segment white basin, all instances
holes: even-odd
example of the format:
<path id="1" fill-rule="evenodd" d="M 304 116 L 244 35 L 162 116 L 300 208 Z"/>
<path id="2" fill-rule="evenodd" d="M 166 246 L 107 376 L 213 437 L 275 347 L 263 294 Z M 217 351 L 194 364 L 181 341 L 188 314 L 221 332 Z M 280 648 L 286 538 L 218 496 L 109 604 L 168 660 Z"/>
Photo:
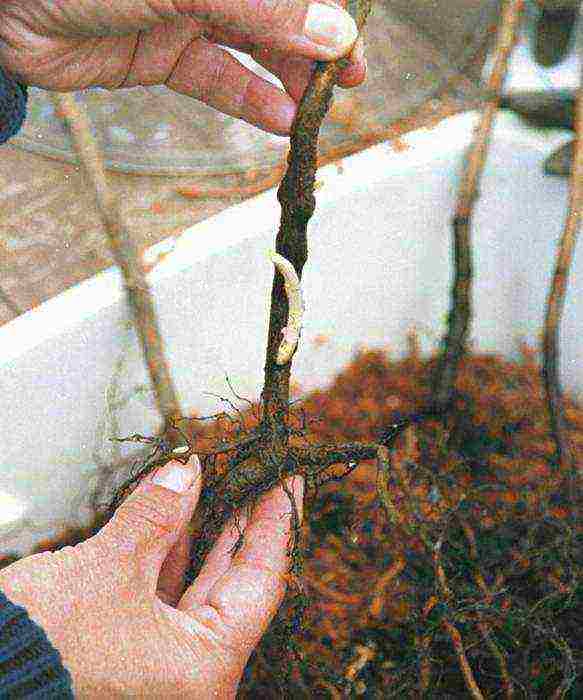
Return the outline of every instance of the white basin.
<path id="1" fill-rule="evenodd" d="M 404 347 L 407 331 L 417 328 L 425 351 L 435 348 L 444 329 L 450 286 L 450 225 L 463 155 L 478 117 L 470 112 L 404 137 L 409 149 L 398 153 L 386 142 L 318 171 L 317 210 L 309 226 L 309 257 L 302 280 L 307 311 L 300 349 L 294 360 L 293 377 L 306 389 L 326 384 L 350 359 L 357 345 L 388 346 L 397 353 Z M 0 328 L 0 427 L 3 445 L 0 455 L 0 491 L 6 499 L 0 526 L 0 550 L 28 554 L 39 538 L 57 535 L 64 526 L 84 523 L 92 516 L 86 502 L 95 486 L 98 463 L 112 458 L 106 396 L 121 357 L 126 358 L 119 382 L 124 394 L 148 380 L 134 334 L 128 330 L 128 314 L 117 269 L 109 269 Z M 256 399 L 262 388 L 264 355 L 273 267 L 267 256 L 278 227 L 280 211 L 275 188 L 188 229 L 150 275 L 173 375 L 185 411 L 216 412 L 224 407 L 203 391 L 229 395 L 224 376 L 227 372 L 239 394 Z M 568 181 L 543 176 L 544 158 L 570 137 L 567 131 L 553 131 L 544 135 L 525 127 L 512 115 L 500 114 L 496 125 L 474 221 L 475 279 L 473 337 L 476 348 L 513 355 L 519 338 L 537 344 L 558 240 L 565 222 Z M 561 329 L 561 366 L 564 385 L 578 394 L 583 388 L 582 342 L 579 334 L 583 319 L 583 256 L 576 252 Z M 133 397 L 117 414 L 120 434 L 155 432 L 159 423 L 149 395 Z M 331 337 L 331 343 L 317 347 L 313 341 L 319 334 Z"/>

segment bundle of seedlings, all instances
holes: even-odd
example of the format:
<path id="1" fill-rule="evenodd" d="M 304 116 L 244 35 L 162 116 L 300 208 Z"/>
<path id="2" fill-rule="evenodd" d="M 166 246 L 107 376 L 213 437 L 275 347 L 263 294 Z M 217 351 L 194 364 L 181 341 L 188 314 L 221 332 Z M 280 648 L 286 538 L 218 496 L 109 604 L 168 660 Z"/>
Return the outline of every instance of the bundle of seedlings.
<path id="1" fill-rule="evenodd" d="M 583 200 L 583 100 L 578 96 L 569 214 L 547 308 L 543 353 L 544 401 L 535 385 L 536 370 L 468 354 L 467 342 L 471 319 L 471 218 L 500 92 L 519 22 L 522 0 L 503 2 L 485 108 L 469 155 L 453 222 L 454 280 L 447 333 L 438 356 L 424 363 L 414 349 L 404 363 L 390 365 L 375 353 L 358 358 L 348 372 L 363 378 L 355 404 L 356 383 L 341 377 L 328 395 L 339 394 L 336 403 L 311 395 L 312 411 L 290 399 L 290 373 L 302 326 L 301 274 L 308 257 L 307 224 L 313 212 L 318 130 L 329 106 L 337 76 L 346 60 L 316 64 L 293 125 L 287 171 L 277 192 L 283 214 L 272 259 L 276 267 L 272 289 L 264 384 L 259 405 L 250 402 L 245 412 L 225 397 L 232 411 L 216 415 L 217 423 L 203 428 L 207 416 L 184 417 L 168 370 L 149 288 L 106 182 L 102 161 L 83 116 L 70 98 L 61 97 L 79 153 L 95 188 L 99 208 L 122 272 L 165 428 L 160 436 L 131 435 L 128 439 L 152 444 L 152 450 L 114 493 L 103 517 L 107 520 L 143 477 L 172 458 L 186 461 L 196 451 L 203 466 L 203 492 L 192 525 L 192 556 L 183 586 L 190 585 L 227 520 L 253 505 L 259 496 L 292 475 L 303 475 L 308 488 L 303 543 L 295 500 L 289 491 L 292 519 L 288 597 L 248 667 L 240 692 L 250 697 L 424 696 L 429 697 L 576 697 L 581 692 L 581 645 L 577 631 L 581 615 L 581 533 L 578 496 L 580 481 L 576 430 L 582 418 L 578 408 L 562 398 L 558 377 L 558 323 Z M 349 0 L 348 7 L 361 31 L 371 6 L 369 0 Z M 524 398 L 524 386 L 531 387 L 530 404 Z M 208 447 L 200 448 L 203 436 L 212 440 Z M 308 604 L 314 592 L 321 596 L 319 602 Z"/>

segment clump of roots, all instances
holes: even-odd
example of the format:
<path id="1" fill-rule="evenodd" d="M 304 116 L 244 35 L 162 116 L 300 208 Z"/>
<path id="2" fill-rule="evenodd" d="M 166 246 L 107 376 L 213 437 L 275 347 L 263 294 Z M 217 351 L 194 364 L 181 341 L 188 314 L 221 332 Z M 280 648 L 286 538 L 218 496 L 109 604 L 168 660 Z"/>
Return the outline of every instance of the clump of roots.
<path id="1" fill-rule="evenodd" d="M 194 416 L 172 424 L 170 429 L 172 436 L 151 437 L 135 435 L 117 440 L 153 444 L 153 449 L 143 460 L 136 462 L 125 481 L 118 487 L 106 506 L 110 517 L 118 506 L 147 475 L 170 459 L 178 459 L 184 463 L 193 452 L 200 457 L 203 476 L 203 486 L 198 508 L 191 525 L 193 544 L 190 569 L 185 576 L 185 585 L 190 584 L 199 572 L 206 556 L 229 519 L 252 507 L 260 496 L 278 484 L 282 484 L 290 499 L 292 514 L 292 536 L 289 546 L 292 564 L 290 574 L 300 574 L 302 563 L 298 540 L 299 530 L 298 508 L 292 493 L 288 491 L 284 479 L 295 474 L 303 475 L 309 490 L 316 490 L 326 483 L 342 479 L 357 467 L 357 462 L 349 462 L 339 466 L 330 458 L 331 464 L 315 465 L 310 452 L 309 427 L 320 418 L 309 418 L 303 408 L 291 409 L 298 400 L 289 402 L 287 415 L 276 423 L 261 415 L 260 407 L 245 399 L 251 406 L 245 414 L 228 399 L 218 396 L 222 401 L 228 403 L 235 415 L 226 412 L 205 416 Z M 302 463 L 298 454 L 288 449 L 289 445 L 302 446 L 311 464 Z M 194 433 L 196 421 L 213 421 L 203 436 Z M 172 447 L 176 442 L 176 434 L 180 435 L 188 450 L 181 446 L 178 453 Z M 377 447 L 371 445 L 368 451 L 373 454 Z M 202 445 L 202 441 L 211 441 L 210 445 Z"/>

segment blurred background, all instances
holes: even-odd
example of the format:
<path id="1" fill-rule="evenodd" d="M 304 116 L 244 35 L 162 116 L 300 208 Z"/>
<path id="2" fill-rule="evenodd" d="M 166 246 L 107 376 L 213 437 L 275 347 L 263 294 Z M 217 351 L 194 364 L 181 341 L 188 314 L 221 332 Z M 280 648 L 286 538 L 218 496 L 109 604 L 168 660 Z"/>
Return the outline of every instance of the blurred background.
<path id="1" fill-rule="evenodd" d="M 126 222 L 148 266 L 156 264 L 156 249 L 145 252 L 156 243 L 163 254 L 165 243 L 195 223 L 278 183 L 287 156 L 288 138 L 274 136 L 162 87 L 117 90 L 91 89 L 74 94 L 88 108 L 96 134 L 103 145 L 111 186 L 119 193 Z M 365 34 L 368 76 L 363 86 L 349 90 L 337 89 L 332 107 L 321 133 L 320 154 L 326 163 L 388 139 L 398 151 L 400 135 L 415 128 L 433 125 L 446 116 L 481 106 L 480 79 L 489 68 L 488 55 L 500 9 L 498 0 L 376 0 Z M 0 149 L 0 323 L 4 323 L 113 264 L 91 192 L 78 166 L 64 120 L 46 91 L 31 87 L 27 120 L 21 132 Z M 578 71 L 575 53 L 579 0 L 532 0 L 527 2 L 520 40 L 512 62 L 506 92 L 564 90 L 568 101 L 576 84 Z M 279 82 L 246 56 L 233 52 L 240 60 L 274 82 Z M 569 125 L 555 119 L 554 127 Z"/>

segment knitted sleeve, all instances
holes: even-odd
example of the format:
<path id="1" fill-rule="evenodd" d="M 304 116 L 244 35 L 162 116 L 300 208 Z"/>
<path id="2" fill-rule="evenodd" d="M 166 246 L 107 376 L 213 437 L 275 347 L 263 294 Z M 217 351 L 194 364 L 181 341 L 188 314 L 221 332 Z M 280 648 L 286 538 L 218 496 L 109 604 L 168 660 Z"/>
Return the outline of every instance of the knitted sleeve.
<path id="1" fill-rule="evenodd" d="M 0 65 L 0 144 L 4 143 L 18 132 L 22 125 L 26 116 L 26 107 L 28 95 L 27 86 L 16 81 L 8 77 Z"/>
<path id="2" fill-rule="evenodd" d="M 24 607 L 14 604 L 0 590 L 0 700 L 43 699 L 74 699 L 72 679 L 68 670 L 63 666 L 60 654 L 51 644 L 43 629 L 29 617 Z"/>

